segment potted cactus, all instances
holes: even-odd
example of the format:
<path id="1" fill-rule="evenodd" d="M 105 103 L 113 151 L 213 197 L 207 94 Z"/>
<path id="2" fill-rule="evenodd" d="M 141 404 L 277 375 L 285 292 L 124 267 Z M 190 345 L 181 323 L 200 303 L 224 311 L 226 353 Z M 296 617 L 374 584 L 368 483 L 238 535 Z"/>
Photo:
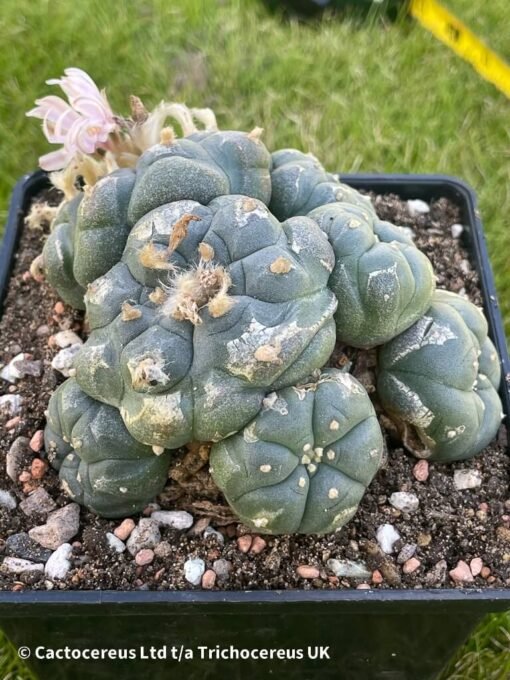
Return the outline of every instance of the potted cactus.
<path id="1" fill-rule="evenodd" d="M 52 362 L 62 375 L 54 379 L 36 449 L 38 463 L 27 471 L 20 454 L 10 496 L 28 497 L 47 521 L 20 532 L 8 527 L 3 569 L 7 591 L 20 574 L 34 573 L 33 587 L 50 591 L 36 596 L 52 615 L 64 617 L 67 634 L 76 640 L 82 623 L 69 614 L 78 602 L 88 614 L 87 645 L 111 625 L 104 608 L 114 602 L 119 612 L 138 612 L 143 625 L 132 626 L 132 616 L 117 623 L 135 647 L 163 612 L 157 603 L 172 605 L 163 622 L 176 641 L 176 615 L 184 614 L 194 636 L 203 612 L 217 621 L 203 633 L 206 649 L 228 642 L 242 620 L 248 632 L 235 638 L 236 646 L 268 648 L 261 616 L 273 611 L 289 623 L 290 641 L 308 670 L 322 657 L 349 655 L 348 677 L 368 676 L 357 633 L 368 626 L 368 611 L 376 613 L 372 652 L 379 672 L 404 672 L 414 665 L 409 646 L 407 613 L 422 613 L 418 626 L 424 634 L 439 616 L 455 618 L 464 610 L 464 622 L 429 642 L 436 652 L 418 677 L 429 677 L 492 601 L 507 594 L 495 589 L 478 594 L 446 587 L 445 579 L 417 581 L 426 544 L 405 541 L 390 521 L 399 517 L 404 524 L 423 502 L 422 519 L 428 521 L 438 509 L 424 490 L 422 498 L 406 490 L 427 481 L 429 462 L 451 481 L 459 473 L 483 474 L 458 462 L 485 456 L 504 460 L 501 423 L 508 406 L 508 389 L 500 389 L 502 371 L 509 371 L 500 320 L 490 303 L 494 287 L 470 192 L 455 180 L 351 177 L 347 184 L 325 170 L 314 156 L 290 148 L 269 153 L 259 127 L 250 132 L 220 131 L 212 111 L 163 102 L 151 113 L 133 96 L 129 118 L 116 115 L 87 73 L 71 68 L 59 82 L 70 102 L 47 97 L 29 114 L 43 119 L 47 139 L 63 147 L 39 160 L 61 197 L 58 207 L 36 201 L 29 210 L 29 183 L 47 186 L 47 176 L 37 175 L 21 186 L 27 220 L 38 227 L 46 218 L 51 227 L 24 280 L 59 298 L 59 313 L 77 340 L 68 362 Z M 488 320 L 468 296 L 439 286 L 433 264 L 410 229 L 381 217 L 378 203 L 355 188 L 385 194 L 394 187 L 403 198 L 445 196 L 461 204 L 475 264 L 479 267 Z M 236 550 L 262 570 L 241 593 L 228 581 Z M 82 579 L 88 564 L 106 574 L 112 558 L 128 587 L 115 590 Z M 42 635 L 35 602 L 29 591 L 0 594 L 0 606 L 26 602 L 33 620 L 31 643 Z M 458 564 L 449 565 L 451 582 L 466 586 L 483 578 L 475 563 L 469 568 L 458 551 Z M 218 656 L 184 643 L 181 649 L 203 674 L 217 661 L 244 657 Z M 382 493 L 384 522 L 367 526 L 382 490 L 397 468 L 408 471 Z M 2 376 L 13 385 L 31 360 L 27 355 L 7 365 Z M 65 512 L 77 517 L 82 505 L 82 520 L 59 542 Z M 299 606 L 313 617 L 313 628 L 306 637 L 296 621 Z M 3 252 L 6 271 L 16 242 L 9 229 Z M 346 639 L 341 650 L 331 637 L 332 615 Z M 292 568 L 296 572 L 282 597 L 272 591 L 282 580 Z M 391 644 L 379 630 L 382 618 L 392 615 Z M 22 642 L 16 607 L 7 629 Z M 283 646 L 277 623 L 269 630 L 270 645 Z M 172 481 L 186 478 L 186 496 L 176 496 Z M 12 468 L 19 439 L 12 438 L 7 457 Z M 197 536 L 207 536 L 205 549 L 196 546 Z M 319 550 L 325 566 L 315 567 Z M 9 228 L 19 229 L 14 212 Z M 423 585 L 438 588 L 435 598 Z M 64 592 L 50 592 L 57 582 Z"/>

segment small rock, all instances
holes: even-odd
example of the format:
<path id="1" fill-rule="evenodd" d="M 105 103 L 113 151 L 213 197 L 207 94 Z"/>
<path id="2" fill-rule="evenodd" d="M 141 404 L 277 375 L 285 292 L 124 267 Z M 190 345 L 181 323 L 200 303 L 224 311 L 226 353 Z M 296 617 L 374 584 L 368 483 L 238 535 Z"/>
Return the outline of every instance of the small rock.
<path id="1" fill-rule="evenodd" d="M 320 572 L 318 568 L 313 566 L 307 565 L 301 565 L 297 567 L 296 572 L 300 578 L 307 579 L 312 579 L 319 578 Z"/>
<path id="2" fill-rule="evenodd" d="M 441 560 L 435 564 L 433 568 L 426 574 L 425 579 L 426 584 L 430 586 L 435 586 L 440 585 L 445 582 L 448 566 L 446 560 Z"/>
<path id="3" fill-rule="evenodd" d="M 250 553 L 255 554 L 260 554 L 267 547 L 267 543 L 261 536 L 255 535 L 253 539 L 250 549 Z"/>
<path id="4" fill-rule="evenodd" d="M 37 453 L 41 451 L 44 445 L 44 430 L 37 430 L 32 437 L 29 442 L 29 446 L 31 450 Z"/>
<path id="5" fill-rule="evenodd" d="M 23 401 L 23 399 L 20 395 L 16 394 L 7 394 L 0 396 L 0 412 L 12 415 L 14 416 L 20 412 Z"/>
<path id="6" fill-rule="evenodd" d="M 32 477 L 31 472 L 27 471 L 22 471 L 19 476 L 18 479 L 19 482 L 24 483 L 28 482 L 32 480 Z"/>
<path id="7" fill-rule="evenodd" d="M 397 557 L 397 563 L 403 564 L 413 557 L 417 549 L 417 544 L 405 544 L 400 551 Z"/>
<path id="8" fill-rule="evenodd" d="M 148 565 L 152 563 L 155 555 L 153 549 L 144 548 L 137 553 L 135 557 L 135 563 L 139 566 L 144 566 Z"/>
<path id="9" fill-rule="evenodd" d="M 420 547 L 426 547 L 431 543 L 432 539 L 432 535 L 428 533 L 419 533 L 417 538 L 417 542 Z"/>
<path id="10" fill-rule="evenodd" d="M 192 515 L 185 511 L 167 511 L 157 510 L 151 514 L 151 519 L 157 522 L 178 530 L 182 530 L 190 528 L 193 524 L 194 519 Z"/>
<path id="11" fill-rule="evenodd" d="M 62 301 L 57 301 L 54 306 L 53 309 L 54 312 L 59 315 L 63 315 L 65 312 L 65 307 Z"/>
<path id="12" fill-rule="evenodd" d="M 27 516 L 36 515 L 47 515 L 56 509 L 56 504 L 46 490 L 42 487 L 38 487 L 24 500 L 20 504 L 20 508 Z"/>
<path id="13" fill-rule="evenodd" d="M 203 588 L 209 590 L 213 588 L 215 584 L 217 575 L 215 571 L 211 569 L 205 571 L 202 577 L 201 584 Z"/>
<path id="14" fill-rule="evenodd" d="M 17 380 L 21 378 L 21 374 L 17 366 L 17 363 L 25 359 L 25 353 L 20 353 L 12 359 L 9 363 L 4 366 L 0 372 L 0 378 L 10 383 L 14 384 Z"/>
<path id="15" fill-rule="evenodd" d="M 510 528 L 503 526 L 499 526 L 496 530 L 496 534 L 499 540 L 503 541 L 504 542 L 510 543 Z"/>
<path id="16" fill-rule="evenodd" d="M 220 581 L 224 581 L 228 580 L 230 573 L 232 569 L 232 563 L 225 559 L 218 559 L 213 562 L 213 568 L 217 576 Z"/>
<path id="17" fill-rule="evenodd" d="M 481 558 L 477 557 L 471 560 L 469 565 L 471 573 L 475 577 L 482 573 L 483 566 L 483 562 Z"/>
<path id="18" fill-rule="evenodd" d="M 78 533 L 79 527 L 79 519 L 80 509 L 78 504 L 74 503 L 69 504 L 52 512 L 48 517 L 46 524 L 32 528 L 29 532 L 29 536 L 38 543 L 44 547 L 55 550 L 64 543 L 66 543 Z"/>
<path id="19" fill-rule="evenodd" d="M 407 201 L 408 209 L 411 214 L 425 214 L 430 212 L 430 207 L 427 203 L 422 200 L 418 199 L 412 199 Z"/>
<path id="20" fill-rule="evenodd" d="M 39 480 L 43 478 L 48 468 L 48 463 L 40 458 L 36 458 L 32 461 L 30 473 L 33 479 Z"/>
<path id="21" fill-rule="evenodd" d="M 200 517 L 195 523 L 188 531 L 188 535 L 193 536 L 201 536 L 205 531 L 205 530 L 209 525 L 210 521 L 210 517 Z"/>
<path id="22" fill-rule="evenodd" d="M 70 372 L 73 368 L 73 363 L 75 357 L 81 349 L 82 344 L 74 344 L 64 349 L 61 349 L 54 357 L 51 363 L 52 367 L 66 377 L 71 376 Z"/>
<path id="23" fill-rule="evenodd" d="M 464 228 L 462 224 L 456 223 L 452 225 L 451 226 L 450 230 L 453 238 L 459 238 L 463 232 Z"/>
<path id="24" fill-rule="evenodd" d="M 46 549 L 42 547 L 30 538 L 28 534 L 24 532 L 11 535 L 7 538 L 5 544 L 5 552 L 10 555 L 28 560 L 34 562 L 46 562 L 52 554 L 51 550 Z"/>
<path id="25" fill-rule="evenodd" d="M 340 560 L 331 558 L 327 560 L 326 564 L 327 568 L 340 578 L 349 578 L 365 580 L 371 576 L 371 572 L 363 561 L 357 562 L 349 560 Z"/>
<path id="26" fill-rule="evenodd" d="M 158 527 L 158 523 L 151 518 L 141 518 L 136 526 L 131 533 L 127 542 L 127 548 L 131 555 L 135 555 L 141 550 L 145 548 L 153 549 L 161 540 L 161 535 Z"/>
<path id="27" fill-rule="evenodd" d="M 42 373 L 42 362 L 38 360 L 34 361 L 26 357 L 31 355 L 25 355 L 25 358 L 16 362 L 15 365 L 21 377 L 31 376 L 34 377 L 40 377 Z"/>
<path id="28" fill-rule="evenodd" d="M 482 482 L 482 477 L 481 473 L 477 470 L 455 470 L 453 479 L 455 488 L 458 490 L 463 490 L 476 488 L 481 486 Z"/>
<path id="29" fill-rule="evenodd" d="M 455 568 L 449 572 L 451 579 L 457 583 L 469 583 L 474 581 L 474 578 L 468 565 L 464 560 L 460 560 Z"/>
<path id="30" fill-rule="evenodd" d="M 157 511 L 161 510 L 161 506 L 158 503 L 154 502 L 150 502 L 143 510 L 143 515 L 146 516 L 150 516 L 156 511 Z"/>
<path id="31" fill-rule="evenodd" d="M 188 559 L 184 564 L 184 574 L 187 581 L 193 585 L 200 585 L 202 577 L 205 571 L 205 563 L 202 559 L 198 558 Z"/>
<path id="32" fill-rule="evenodd" d="M 224 545 L 224 538 L 223 534 L 209 525 L 204 529 L 203 535 L 204 539 L 208 539 L 210 537 L 214 537 L 219 545 Z"/>
<path id="33" fill-rule="evenodd" d="M 387 554 L 391 554 L 393 551 L 393 547 L 396 542 L 401 539 L 400 535 L 393 525 L 389 524 L 382 524 L 377 530 L 376 535 L 377 541 L 382 551 Z"/>
<path id="34" fill-rule="evenodd" d="M 0 490 L 0 506 L 8 510 L 13 510 L 17 507 L 17 502 L 14 496 L 8 491 L 4 490 Z"/>
<path id="35" fill-rule="evenodd" d="M 127 518 L 122 521 L 120 525 L 114 529 L 114 535 L 122 541 L 126 541 L 129 536 L 135 527 L 136 525 L 133 519 Z"/>
<path id="36" fill-rule="evenodd" d="M 170 544 L 166 541 L 162 541 L 156 545 L 154 549 L 154 552 L 157 557 L 163 559 L 167 559 L 172 553 L 172 548 Z"/>
<path id="37" fill-rule="evenodd" d="M 22 421 L 21 417 L 20 416 L 16 416 L 14 417 L 9 419 L 5 424 L 5 429 L 8 431 L 12 430 L 18 426 Z"/>
<path id="38" fill-rule="evenodd" d="M 27 560 L 14 557 L 5 557 L 2 562 L 1 569 L 16 574 L 21 574 L 29 572 L 44 572 L 44 564 L 31 562 Z"/>
<path id="39" fill-rule="evenodd" d="M 110 548 L 114 551 L 118 553 L 122 553 L 126 550 L 126 546 L 124 542 L 113 533 L 107 531 L 106 536 L 107 542 Z"/>
<path id="40" fill-rule="evenodd" d="M 404 574 L 410 574 L 415 572 L 421 565 L 421 561 L 418 559 L 414 557 L 413 557 L 409 559 L 403 564 L 403 570 Z"/>
<path id="41" fill-rule="evenodd" d="M 246 534 L 241 536 L 237 540 L 237 546 L 241 553 L 248 553 L 252 544 L 253 539 L 251 535 Z"/>
<path id="42" fill-rule="evenodd" d="M 424 482 L 428 479 L 429 475 L 429 465 L 428 460 L 422 459 L 415 464 L 413 468 L 413 475 L 418 482 Z"/>
<path id="43" fill-rule="evenodd" d="M 415 494 L 406 492 L 395 492 L 391 494 L 389 501 L 391 505 L 399 510 L 409 513 L 413 513 L 418 509 L 419 505 L 419 499 Z"/>
<path id="44" fill-rule="evenodd" d="M 490 576 L 491 572 L 491 570 L 489 567 L 485 566 L 483 566 L 481 571 L 480 574 L 482 577 L 482 578 L 486 579 Z"/>
<path id="45" fill-rule="evenodd" d="M 370 590 L 371 588 L 370 584 L 366 583 L 361 583 L 356 586 L 356 589 L 365 590 Z"/>
<path id="46" fill-rule="evenodd" d="M 45 566 L 45 575 L 52 580 L 59 579 L 64 579 L 71 567 L 70 559 L 72 552 L 72 546 L 68 543 L 64 543 L 57 548 L 57 549 L 48 560 Z"/>
<path id="47" fill-rule="evenodd" d="M 50 334 L 50 329 L 48 325 L 47 324 L 43 324 L 36 329 L 36 333 L 37 337 L 44 337 Z"/>
<path id="48" fill-rule="evenodd" d="M 74 331 L 70 330 L 64 330 L 56 333 L 53 337 L 55 344 L 61 349 L 67 348 L 74 345 L 83 345 L 83 341 L 81 339 Z"/>
<path id="49" fill-rule="evenodd" d="M 382 573 L 378 570 L 374 570 L 371 576 L 371 580 L 373 584 L 380 585 L 384 580 Z"/>

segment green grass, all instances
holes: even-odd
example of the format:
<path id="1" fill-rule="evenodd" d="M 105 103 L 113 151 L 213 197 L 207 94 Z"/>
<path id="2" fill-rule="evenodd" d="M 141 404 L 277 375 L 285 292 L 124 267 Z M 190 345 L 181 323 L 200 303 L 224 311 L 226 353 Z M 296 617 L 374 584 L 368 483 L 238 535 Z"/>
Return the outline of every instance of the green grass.
<path id="1" fill-rule="evenodd" d="M 35 167 L 37 156 L 49 150 L 36 121 L 23 117 L 36 97 L 51 92 L 43 80 L 57 76 L 69 65 L 82 66 L 106 89 L 118 112 L 125 111 L 128 94 L 137 93 L 151 106 L 163 98 L 173 98 L 195 105 L 215 108 L 222 126 L 249 129 L 258 124 L 265 128 L 265 142 L 272 148 L 291 145 L 315 152 L 331 170 L 347 172 L 431 172 L 458 175 L 473 185 L 478 194 L 506 326 L 510 333 L 510 270 L 507 263 L 510 244 L 510 101 L 413 21 L 396 23 L 325 20 L 320 26 L 278 22 L 257 0 L 127 0 L 123 2 L 44 0 L 2 0 L 0 68 L 0 224 L 5 216 L 9 195 L 17 178 Z M 509 673 L 508 637 L 497 631 L 499 624 L 510 628 L 509 617 L 495 618 L 471 641 L 463 658 L 469 667 L 459 679 L 505 677 L 490 674 L 498 664 Z M 508 20 L 508 1 L 444 0 L 446 4 L 506 57 L 510 58 L 510 33 L 501 29 Z M 1 660 L 0 678 L 12 672 Z"/>
<path id="2" fill-rule="evenodd" d="M 7 638 L 6 638 L 0 630 L 0 678 L 3 680 L 36 680 L 31 672 L 19 658 L 16 650 Z"/>

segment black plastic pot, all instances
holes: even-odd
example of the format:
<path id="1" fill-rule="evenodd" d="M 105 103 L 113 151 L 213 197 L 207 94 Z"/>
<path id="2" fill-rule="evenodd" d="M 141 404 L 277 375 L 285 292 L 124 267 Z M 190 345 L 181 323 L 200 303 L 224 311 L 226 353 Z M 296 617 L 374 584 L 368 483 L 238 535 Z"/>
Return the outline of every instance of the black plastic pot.
<path id="1" fill-rule="evenodd" d="M 264 676 L 346 680 L 356 679 L 415 680 L 433 679 L 485 614 L 510 608 L 510 589 L 381 590 L 214 592 L 195 590 L 179 592 L 64 591 L 0 592 L 0 626 L 17 646 L 27 646 L 31 651 L 30 661 L 40 678 L 67 679 L 124 677 L 128 678 L 256 678 Z M 398 194 L 403 198 L 420 198 L 426 201 L 445 196 L 461 206 L 465 244 L 480 275 L 491 336 L 501 357 L 504 377 L 501 393 L 505 414 L 510 414 L 510 363 L 482 226 L 473 191 L 457 179 L 444 176 L 389 175 L 347 175 L 342 179 L 358 189 Z M 0 259 L 0 301 L 4 296 L 23 215 L 32 197 L 48 183 L 45 174 L 38 172 L 21 179 L 14 191 Z M 236 649 L 261 650 L 302 650 L 303 657 L 284 660 L 226 660 L 213 654 L 211 659 L 201 659 L 199 646 L 229 651 L 231 645 Z M 76 650 L 92 649 L 129 650 L 137 657 L 129 660 L 37 659 L 37 654 L 66 647 Z M 330 658 L 313 659 L 326 646 Z M 151 659 L 151 645 L 163 659 Z M 187 650 L 192 650 L 193 660 L 186 660 Z"/>

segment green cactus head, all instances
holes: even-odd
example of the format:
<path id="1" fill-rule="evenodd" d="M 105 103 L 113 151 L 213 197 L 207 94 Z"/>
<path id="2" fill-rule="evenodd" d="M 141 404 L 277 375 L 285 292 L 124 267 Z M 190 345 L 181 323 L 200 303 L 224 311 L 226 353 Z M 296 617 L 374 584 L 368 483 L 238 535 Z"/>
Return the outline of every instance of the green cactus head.
<path id="1" fill-rule="evenodd" d="M 476 306 L 456 294 L 436 290 L 432 304 L 423 317 L 408 329 L 379 350 L 377 391 L 384 408 L 397 419 L 414 426 L 432 460 L 449 461 L 469 458 L 477 454 L 494 438 L 502 419 L 502 405 L 497 392 L 501 374 L 498 356 L 487 334 L 487 323 L 482 313 Z"/>
<path id="2" fill-rule="evenodd" d="M 84 308 L 83 296 L 87 286 L 100 276 L 107 273 L 121 258 L 128 235 L 135 222 L 151 210 L 165 204 L 184 199 L 208 203 L 214 198 L 227 194 L 241 193 L 265 203 L 269 202 L 271 192 L 270 179 L 270 155 L 257 134 L 229 131 L 213 131 L 192 134 L 183 139 L 176 139 L 172 136 L 144 152 L 139 159 L 135 169 L 124 168 L 108 174 L 64 204 L 52 226 L 52 230 L 43 250 L 43 266 L 48 280 L 66 302 L 80 309 Z"/>
<path id="3" fill-rule="evenodd" d="M 271 393 L 264 399 L 261 412 L 241 432 L 213 445 L 210 461 L 213 478 L 236 513 L 244 523 L 263 533 L 323 533 L 337 530 L 352 518 L 367 487 L 380 465 L 383 452 L 383 439 L 374 409 L 364 388 L 350 374 L 331 369 L 324 371 L 316 381 Z"/>

